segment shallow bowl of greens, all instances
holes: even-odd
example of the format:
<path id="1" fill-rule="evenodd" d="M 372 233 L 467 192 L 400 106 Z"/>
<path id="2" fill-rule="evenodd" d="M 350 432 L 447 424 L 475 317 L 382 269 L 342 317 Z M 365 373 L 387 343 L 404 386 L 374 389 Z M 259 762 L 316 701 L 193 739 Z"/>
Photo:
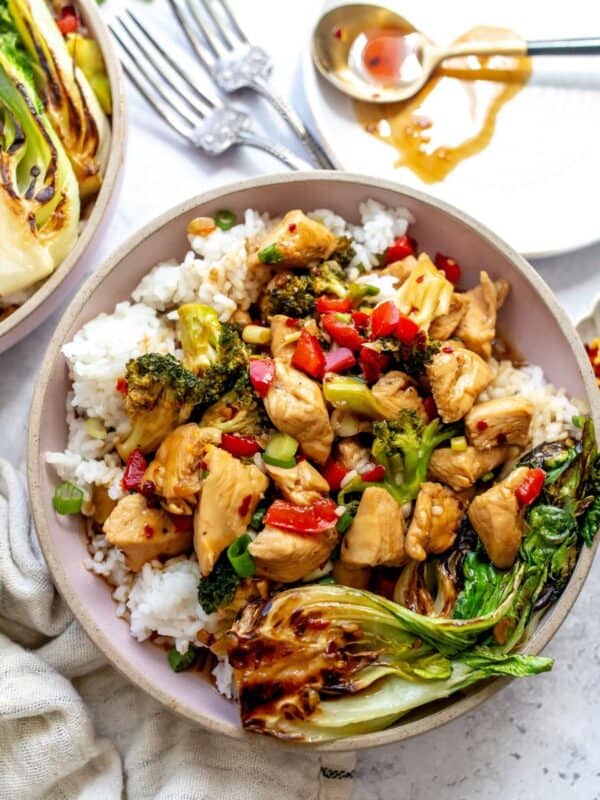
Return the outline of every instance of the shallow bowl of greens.
<path id="1" fill-rule="evenodd" d="M 583 346 L 567 317 L 544 282 L 524 259 L 487 229 L 459 211 L 421 193 L 390 182 L 350 174 L 315 172 L 257 178 L 206 193 L 179 205 L 139 231 L 90 277 L 71 303 L 52 338 L 44 359 L 29 419 L 28 476 L 33 512 L 42 548 L 58 588 L 91 638 L 121 672 L 168 708 L 213 731 L 236 737 L 248 736 L 240 722 L 238 704 L 219 695 L 213 686 L 193 672 L 174 673 L 162 650 L 149 642 L 141 644 L 132 637 L 127 623 L 116 616 L 114 603 L 103 581 L 82 566 L 88 554 L 83 524 L 77 516 L 57 516 L 52 509 L 57 476 L 44 457 L 49 452 L 66 450 L 65 398 L 71 382 L 61 350 L 81 327 L 102 312 L 111 313 L 116 303 L 127 299 L 142 278 L 156 263 L 185 257 L 187 228 L 192 219 L 212 217 L 218 209 L 229 209 L 240 217 L 248 208 L 279 215 L 293 208 L 329 208 L 346 219 L 356 221 L 359 204 L 370 197 L 388 207 L 406 207 L 416 219 L 410 230 L 424 251 L 450 253 L 461 265 L 466 286 L 476 284 L 482 264 L 496 278 L 505 278 L 512 288 L 498 320 L 503 334 L 527 361 L 541 365 L 548 379 L 587 404 L 597 430 L 600 422 L 596 385 Z M 418 707 L 384 730 L 363 733 L 360 726 L 344 738 L 314 744 L 322 750 L 354 750 L 396 742 L 439 727 L 478 705 L 508 683 L 506 676 L 486 680 L 487 675 L 524 675 L 519 662 L 503 661 L 503 670 L 490 669 L 490 653 L 480 652 L 456 668 L 456 676 L 481 669 L 482 682 L 462 688 L 458 679 L 453 696 Z M 518 652 L 534 657 L 543 650 L 570 612 L 590 568 L 595 547 L 581 546 L 563 591 Z M 404 617 L 382 599 L 377 609 L 372 609 L 374 625 L 404 635 Z M 279 618 L 290 616 L 285 604 L 293 603 L 294 588 L 265 608 L 261 624 L 277 627 Z M 450 658 L 461 635 L 453 643 L 454 632 L 434 635 L 426 622 L 415 642 L 438 641 Z M 316 601 L 320 613 L 339 598 L 338 587 L 323 586 Z M 501 589 L 502 599 L 510 595 L 512 579 L 520 581 L 523 575 L 514 575 Z M 536 672 L 548 667 L 546 659 L 532 660 Z M 538 454 L 547 469 L 552 453 Z M 544 539 L 558 546 L 549 529 L 544 531 Z M 348 602 L 360 602 L 360 597 L 349 592 Z M 246 619 L 251 641 L 253 619 Z"/>
<path id="2" fill-rule="evenodd" d="M 0 353 L 15 344 L 41 324 L 74 289 L 82 274 L 95 266 L 91 244 L 106 228 L 117 199 L 125 142 L 124 81 L 118 57 L 95 0 L 80 0 L 74 5 L 43 0 L 4 0 L 0 5 L 2 103 L 0 107 L 0 156 L 4 160 L 0 187 L 0 257 Z"/>

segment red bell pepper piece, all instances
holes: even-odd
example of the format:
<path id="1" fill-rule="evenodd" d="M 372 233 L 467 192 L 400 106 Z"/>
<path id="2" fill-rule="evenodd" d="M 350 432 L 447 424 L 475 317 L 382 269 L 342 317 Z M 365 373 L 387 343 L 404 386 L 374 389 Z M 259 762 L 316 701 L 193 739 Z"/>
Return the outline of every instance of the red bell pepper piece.
<path id="1" fill-rule="evenodd" d="M 124 490 L 129 491 L 140 491 L 141 482 L 148 465 L 146 458 L 140 449 L 137 448 L 132 451 L 128 457 L 121 482 Z"/>
<path id="2" fill-rule="evenodd" d="M 259 443 L 253 437 L 232 435 L 224 432 L 221 439 L 221 447 L 234 456 L 240 458 L 244 457 L 249 458 L 261 450 Z"/>
<path id="3" fill-rule="evenodd" d="M 409 345 L 413 343 L 419 332 L 419 327 L 411 318 L 402 316 L 397 323 L 395 330 L 396 337 L 404 344 Z"/>
<path id="4" fill-rule="evenodd" d="M 456 285 L 460 281 L 461 273 L 461 269 L 458 263 L 452 258 L 442 254 L 443 253 L 437 253 L 435 257 L 435 266 L 440 270 L 444 272 L 447 280 Z"/>
<path id="5" fill-rule="evenodd" d="M 425 412 L 427 415 L 429 422 L 439 416 L 438 410 L 435 402 L 432 396 L 427 396 L 429 397 L 425 397 L 423 403 Z"/>
<path id="6" fill-rule="evenodd" d="M 193 517 L 189 515 L 179 515 L 169 514 L 169 516 L 174 525 L 176 532 L 181 533 L 191 531 L 193 528 Z"/>
<path id="7" fill-rule="evenodd" d="M 117 380 L 115 385 L 116 391 L 123 395 L 127 394 L 128 387 L 127 380 L 123 377 L 119 377 Z"/>
<path id="8" fill-rule="evenodd" d="M 303 329 L 297 342 L 295 350 L 291 360 L 292 366 L 304 372 L 310 376 L 317 379 L 321 379 L 325 371 L 326 361 L 323 350 L 317 338 L 306 329 Z"/>
<path id="9" fill-rule="evenodd" d="M 385 476 L 385 468 L 381 465 L 370 465 L 366 470 L 359 473 L 360 477 L 363 481 L 370 482 L 378 482 L 382 481 Z"/>
<path id="10" fill-rule="evenodd" d="M 325 359 L 326 363 L 324 372 L 328 372 L 341 373 L 351 368 L 356 365 L 356 359 L 351 350 L 345 347 L 341 347 L 336 350 L 331 351 L 325 354 Z"/>
<path id="11" fill-rule="evenodd" d="M 283 500 L 275 500 L 265 514 L 264 523 L 273 527 L 298 533 L 317 534 L 334 527 L 337 522 L 338 518 L 335 512 L 337 507 L 333 500 L 323 498 L 303 507 Z"/>
<path id="12" fill-rule="evenodd" d="M 355 311 L 351 313 L 353 323 L 359 330 L 363 330 L 368 327 L 371 316 L 365 312 L 361 311 Z"/>
<path id="13" fill-rule="evenodd" d="M 516 496 L 517 500 L 521 506 L 529 505 L 540 495 L 545 481 L 546 475 L 545 471 L 539 468 L 530 469 L 522 482 L 516 490 Z"/>
<path id="14" fill-rule="evenodd" d="M 349 471 L 340 463 L 331 458 L 329 458 L 323 469 L 323 476 L 328 483 L 331 491 L 334 492 L 340 489 L 342 481 Z"/>
<path id="15" fill-rule="evenodd" d="M 341 298 L 324 295 L 316 298 L 315 305 L 316 310 L 319 314 L 323 314 L 333 312 L 340 312 L 345 313 L 351 311 L 352 305 L 350 298 Z"/>
<path id="16" fill-rule="evenodd" d="M 321 321 L 326 331 L 336 343 L 351 350 L 358 350 L 364 341 L 352 322 L 345 322 L 339 319 L 336 314 L 331 314 L 322 315 Z"/>
<path id="17" fill-rule="evenodd" d="M 250 380 L 254 389 L 260 397 L 265 397 L 267 394 L 275 376 L 275 362 L 270 358 L 263 358 L 259 359 L 251 359 L 249 365 L 249 374 Z"/>
<path id="18" fill-rule="evenodd" d="M 412 238 L 405 235 L 396 238 L 391 246 L 385 251 L 384 260 L 386 265 L 403 259 L 410 255 L 414 254 L 416 244 Z"/>
<path id="19" fill-rule="evenodd" d="M 365 379 L 369 383 L 373 383 L 377 381 L 388 366 L 390 362 L 390 357 L 385 353 L 379 352 L 368 346 L 363 346 L 360 351 L 359 356 L 359 363 Z"/>
<path id="20" fill-rule="evenodd" d="M 371 339 L 375 339 L 391 335 L 395 330 L 400 320 L 400 313 L 398 308 L 393 301 L 389 300 L 381 303 L 375 307 L 371 316 Z"/>
<path id="21" fill-rule="evenodd" d="M 56 22 L 58 28 L 63 36 L 67 34 L 77 31 L 79 25 L 75 9 L 71 6 L 64 6 L 61 11 L 61 15 Z"/>

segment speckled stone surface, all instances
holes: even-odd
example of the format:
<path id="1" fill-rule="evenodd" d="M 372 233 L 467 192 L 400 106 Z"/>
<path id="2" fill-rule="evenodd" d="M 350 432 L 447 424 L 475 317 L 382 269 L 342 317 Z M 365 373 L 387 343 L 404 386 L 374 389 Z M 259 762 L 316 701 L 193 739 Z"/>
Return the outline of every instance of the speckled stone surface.
<path id="1" fill-rule="evenodd" d="M 359 753 L 353 800 L 526 800 L 574 798 L 585 800 L 600 800 L 600 563 L 597 559 L 574 609 L 545 653 L 557 659 L 553 672 L 528 680 L 516 681 L 475 711 L 438 730 L 406 743 Z M 216 162 L 197 156 L 152 117 L 139 99 L 130 92 L 130 134 L 119 208 L 106 238 L 96 246 L 98 264 L 139 225 L 186 197 L 219 183 L 279 169 L 266 155 L 241 151 Z M 17 465 L 22 463 L 26 434 L 27 414 L 39 364 L 60 312 L 23 342 L 0 356 L 0 455 Z M 583 316 L 600 290 L 600 245 L 538 263 L 540 274 L 547 280 L 573 319 Z M 244 12 L 248 28 L 266 43 L 277 61 L 279 80 L 300 111 L 306 111 L 299 83 L 297 60 L 291 59 L 281 38 L 261 31 L 246 8 Z M 283 4 L 278 4 L 270 25 L 284 25 Z M 154 13 L 168 21 L 163 0 L 155 0 Z M 300 22 L 310 24 L 309 13 Z M 266 119 L 258 105 L 258 116 Z"/>

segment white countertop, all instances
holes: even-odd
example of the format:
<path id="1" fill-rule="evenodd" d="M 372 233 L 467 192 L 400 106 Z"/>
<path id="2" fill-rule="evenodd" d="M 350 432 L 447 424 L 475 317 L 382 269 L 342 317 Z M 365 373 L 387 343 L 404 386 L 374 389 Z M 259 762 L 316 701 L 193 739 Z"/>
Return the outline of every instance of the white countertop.
<path id="1" fill-rule="evenodd" d="M 428 800 L 439 797 L 448 800 L 534 800 L 539 797 L 600 799 L 600 616 L 596 599 L 600 590 L 600 561 L 596 563 L 573 611 L 545 652 L 557 660 L 553 672 L 528 680 L 516 681 L 475 711 L 441 729 L 405 743 L 359 754 L 354 800 Z M 96 244 L 98 265 L 136 228 L 177 202 L 217 184 L 280 169 L 276 161 L 255 151 L 238 151 L 216 161 L 195 154 L 162 124 L 132 90 L 129 94 L 129 140 L 119 205 L 106 237 Z M 277 81 L 305 118 L 309 117 L 301 88 L 300 53 L 308 29 L 320 5 L 319 0 L 306 0 L 301 6 L 274 0 L 255 0 L 250 4 L 238 0 L 231 5 L 239 9 L 249 33 L 268 48 L 275 58 Z M 27 414 L 37 372 L 47 342 L 61 313 L 60 311 L 28 338 L 0 357 L 0 455 L 15 464 L 22 463 L 26 434 Z M 535 264 L 573 319 L 581 318 L 600 289 L 600 245 Z M 288 138 L 260 100 L 248 100 L 273 138 Z M 171 24 L 164 0 L 157 0 L 151 5 L 135 4 L 140 13 L 155 18 L 163 29 Z M 548 224 L 561 224 L 558 202 L 556 219 Z M 582 209 L 582 213 L 597 213 L 597 209 Z"/>

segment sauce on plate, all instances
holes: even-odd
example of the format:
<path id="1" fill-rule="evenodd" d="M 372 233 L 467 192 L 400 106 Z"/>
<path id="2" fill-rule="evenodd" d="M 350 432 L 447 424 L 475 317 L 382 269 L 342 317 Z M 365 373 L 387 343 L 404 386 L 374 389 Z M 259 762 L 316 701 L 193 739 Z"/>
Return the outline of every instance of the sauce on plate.
<path id="1" fill-rule="evenodd" d="M 462 161 L 482 151 L 492 140 L 498 114 L 503 106 L 523 88 L 531 74 L 531 61 L 527 56 L 468 56 L 446 60 L 422 90 L 410 100 L 400 103 L 378 105 L 354 101 L 355 116 L 366 131 L 394 147 L 398 155 L 395 166 L 409 168 L 425 183 L 440 182 Z M 403 44 L 401 38 L 378 31 L 368 37 L 363 52 L 363 65 L 373 78 L 385 83 L 400 70 L 403 62 L 409 63 L 414 54 Z M 499 41 L 514 40 L 516 34 L 504 28 L 476 27 L 456 40 Z"/>

